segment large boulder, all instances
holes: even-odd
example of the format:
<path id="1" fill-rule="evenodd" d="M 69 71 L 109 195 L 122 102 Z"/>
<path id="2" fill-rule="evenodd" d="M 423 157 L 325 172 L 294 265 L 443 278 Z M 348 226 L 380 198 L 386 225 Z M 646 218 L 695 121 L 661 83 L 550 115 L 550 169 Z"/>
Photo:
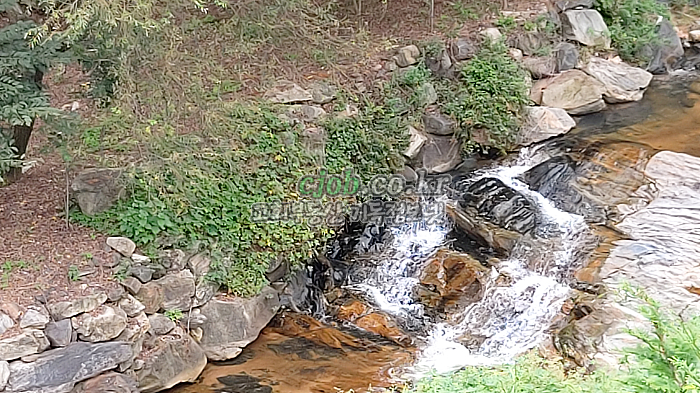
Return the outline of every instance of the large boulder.
<path id="1" fill-rule="evenodd" d="M 122 362 L 129 359 L 132 355 L 130 346 L 124 343 L 116 342 L 94 344 L 78 342 L 64 348 L 56 349 L 44 353 L 35 358 L 33 362 L 29 363 L 18 361 L 10 363 L 10 378 L 6 389 L 7 393 L 23 392 L 42 393 L 51 393 L 70 392 L 75 383 L 91 378 L 116 367 Z"/>
<path id="2" fill-rule="evenodd" d="M 239 355 L 243 348 L 256 339 L 261 330 L 269 323 L 276 313 L 280 306 L 279 296 L 275 290 L 270 287 L 265 287 L 260 294 L 252 298 L 238 298 L 231 300 L 225 300 L 213 299 L 201 308 L 201 314 L 207 319 L 202 327 L 203 333 L 200 343 L 210 360 L 219 361 L 235 358 Z"/>
<path id="3" fill-rule="evenodd" d="M 127 316 L 124 310 L 118 307 L 104 306 L 92 313 L 88 313 L 73 317 L 71 321 L 74 329 L 78 334 L 80 339 L 84 341 L 95 342 L 107 341 L 115 338 L 123 332 L 127 325 Z"/>
<path id="4" fill-rule="evenodd" d="M 563 34 L 565 39 L 576 41 L 587 46 L 598 46 L 606 48 L 610 48 L 611 43 L 610 32 L 600 13 L 595 10 L 585 9 L 583 10 L 568 10 L 562 13 L 561 17 Z"/>
<path id="5" fill-rule="evenodd" d="M 484 292 L 490 270 L 482 265 L 479 261 L 468 255 L 445 250 L 440 250 L 425 267 L 420 277 L 421 286 L 419 292 L 421 302 L 432 308 L 439 308 L 448 311 L 457 312 L 467 305 L 480 300 Z"/>
<path id="6" fill-rule="evenodd" d="M 540 80 L 535 83 L 531 90 L 531 99 L 539 105 L 564 109 L 570 114 L 575 115 L 580 115 L 597 112 L 605 108 L 605 103 L 603 99 L 603 94 L 605 91 L 605 87 L 601 82 L 582 71 L 578 70 L 568 70 L 554 77 Z"/>
<path id="7" fill-rule="evenodd" d="M 645 90 L 649 85 L 653 77 L 651 73 L 639 68 L 633 67 L 624 63 L 593 57 L 586 65 L 583 70 L 603 84 L 605 89 L 603 96 L 608 103 L 618 103 L 636 101 L 641 100 Z"/>
<path id="8" fill-rule="evenodd" d="M 659 39 L 652 43 L 647 45 L 640 50 L 639 57 L 650 59 L 647 70 L 655 74 L 663 74 L 673 70 L 675 65 L 684 55 L 684 49 L 681 41 L 677 34 L 673 25 L 669 20 L 665 19 L 658 25 L 658 31 Z"/>
<path id="9" fill-rule="evenodd" d="M 108 298 L 107 294 L 101 293 L 72 300 L 49 304 L 47 307 L 54 320 L 59 320 L 69 318 L 82 313 L 90 312 L 96 309 L 106 302 Z"/>
<path id="10" fill-rule="evenodd" d="M 462 146 L 458 139 L 450 136 L 445 136 L 429 135 L 416 159 L 417 163 L 416 168 L 425 168 L 429 174 L 438 174 L 447 172 L 453 169 L 459 165 L 461 161 L 461 156 Z"/>
<path id="11" fill-rule="evenodd" d="M 43 331 L 30 329 L 9 337 L 0 340 L 0 361 L 5 360 L 13 360 L 24 356 L 36 354 L 42 352 L 50 347 L 50 344 Z"/>
<path id="12" fill-rule="evenodd" d="M 121 175 L 122 171 L 118 169 L 90 169 L 80 173 L 74 180 L 71 185 L 71 189 L 77 200 L 80 208 L 83 213 L 87 215 L 94 215 L 106 211 L 122 196 L 124 189 L 119 180 Z"/>
<path id="13" fill-rule="evenodd" d="M 522 146 L 526 146 L 566 133 L 576 126 L 576 122 L 572 119 L 564 109 L 544 107 L 527 107 L 525 111 L 525 121 L 518 134 L 517 139 L 517 143 Z"/>
<path id="14" fill-rule="evenodd" d="M 136 371 L 136 375 L 141 392 L 146 393 L 156 392 L 168 389 L 180 383 L 187 382 L 194 382 L 202 372 L 207 363 L 207 357 L 203 350 L 183 329 L 178 327 L 168 335 L 158 337 L 145 343 L 143 352 L 137 358 L 143 362 L 143 367 Z"/>
<path id="15" fill-rule="evenodd" d="M 153 282 L 161 288 L 162 288 L 163 298 L 160 308 L 165 311 L 177 309 L 183 311 L 189 309 L 196 289 L 194 276 L 190 270 L 186 269 L 178 273 L 174 274 L 169 274 L 162 278 Z"/>

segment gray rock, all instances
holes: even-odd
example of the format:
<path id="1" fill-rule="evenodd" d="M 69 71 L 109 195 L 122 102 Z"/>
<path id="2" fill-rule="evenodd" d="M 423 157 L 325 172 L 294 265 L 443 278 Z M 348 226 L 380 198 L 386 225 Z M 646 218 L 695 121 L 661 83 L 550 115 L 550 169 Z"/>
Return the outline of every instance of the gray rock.
<path id="1" fill-rule="evenodd" d="M 325 150 L 327 135 L 325 131 L 322 127 L 308 127 L 303 130 L 301 136 L 301 141 L 306 151 L 314 157 L 319 164 L 325 163 Z"/>
<path id="2" fill-rule="evenodd" d="M 431 105 L 437 102 L 438 98 L 437 93 L 433 84 L 429 82 L 425 82 L 414 91 L 416 95 L 419 106 L 423 106 L 423 107 Z"/>
<path id="3" fill-rule="evenodd" d="M 452 66 L 452 61 L 449 55 L 446 50 L 442 50 L 436 57 L 426 57 L 425 62 L 428 69 L 435 75 L 441 77 L 449 76 L 453 73 Z"/>
<path id="4" fill-rule="evenodd" d="M 199 307 L 205 304 L 209 301 L 215 296 L 218 291 L 220 287 L 217 283 L 204 279 L 197 283 L 195 290 L 195 294 L 192 307 Z"/>
<path id="5" fill-rule="evenodd" d="M 108 298 L 106 294 L 100 293 L 69 301 L 54 303 L 47 306 L 49 312 L 52 316 L 54 320 L 59 320 L 69 318 L 82 313 L 93 311 L 106 302 Z"/>
<path id="6" fill-rule="evenodd" d="M 107 295 L 110 302 L 118 302 L 126 293 L 126 292 L 123 286 L 115 286 L 108 291 Z"/>
<path id="7" fill-rule="evenodd" d="M 152 280 L 154 271 L 153 269 L 147 266 L 137 265 L 138 266 L 133 266 L 129 268 L 128 274 L 138 279 L 142 283 L 146 283 Z"/>
<path id="8" fill-rule="evenodd" d="M 494 27 L 484 29 L 481 33 L 484 38 L 492 42 L 496 42 L 502 39 L 504 37 L 503 36 L 499 29 Z"/>
<path id="9" fill-rule="evenodd" d="M 50 343 L 43 332 L 39 330 L 26 330 L 16 335 L 0 340 L 0 360 L 4 360 L 7 361 L 17 359 L 24 356 L 36 354 L 42 352 L 50 347 Z"/>
<path id="10" fill-rule="evenodd" d="M 121 309 L 125 312 L 128 317 L 134 317 L 139 314 L 145 310 L 145 306 L 131 295 L 127 295 L 120 300 L 118 304 Z"/>
<path id="11" fill-rule="evenodd" d="M 29 328 L 42 329 L 49 323 L 49 316 L 47 312 L 44 307 L 29 306 L 27 310 L 21 318 L 19 324 L 20 328 L 25 329 Z"/>
<path id="12" fill-rule="evenodd" d="M 224 301 L 213 299 L 200 309 L 201 314 L 206 317 L 206 321 L 202 327 L 203 333 L 200 343 L 210 360 L 221 360 L 232 359 L 239 355 L 242 349 L 257 338 L 258 334 L 273 318 L 280 306 L 278 294 L 273 288 L 266 287 L 255 297 L 247 299 L 237 298 L 230 301 Z"/>
<path id="13" fill-rule="evenodd" d="M 126 288 L 129 293 L 133 295 L 137 294 L 140 290 L 142 286 L 142 284 L 139 280 L 134 277 L 126 277 L 121 283 L 124 288 Z"/>
<path id="14" fill-rule="evenodd" d="M 408 45 L 398 50 L 397 55 L 393 57 L 396 63 L 399 67 L 407 67 L 416 64 L 420 55 L 420 51 L 417 46 L 413 45 Z"/>
<path id="15" fill-rule="evenodd" d="M 688 33 L 690 43 L 691 42 L 700 42 L 700 30 L 693 30 Z"/>
<path id="16" fill-rule="evenodd" d="M 415 182 L 418 180 L 418 176 L 415 170 L 406 164 L 403 169 L 399 174 L 405 178 L 407 182 Z"/>
<path id="17" fill-rule="evenodd" d="M 333 86 L 325 82 L 321 81 L 317 81 L 312 84 L 311 89 L 312 101 L 317 104 L 325 104 L 330 102 L 336 98 L 337 93 L 337 89 Z"/>
<path id="18" fill-rule="evenodd" d="M 145 307 L 145 314 L 151 314 L 155 313 L 160 310 L 162 304 L 164 299 L 163 288 L 158 284 L 154 282 L 150 282 L 146 284 L 141 286 L 141 288 L 135 296 Z"/>
<path id="19" fill-rule="evenodd" d="M 167 250 L 163 250 L 158 253 L 158 260 L 162 263 L 164 267 L 170 271 L 180 271 L 185 267 L 186 263 L 186 254 L 183 250 L 177 249 L 169 249 Z"/>
<path id="20" fill-rule="evenodd" d="M 210 269 L 211 259 L 207 253 L 199 253 L 190 258 L 187 264 L 190 269 L 196 278 L 204 276 L 208 273 Z"/>
<path id="21" fill-rule="evenodd" d="M 408 125 L 408 128 L 410 139 L 409 145 L 404 153 L 405 157 L 412 158 L 419 154 L 420 150 L 424 144 L 427 140 L 427 136 L 413 127 Z"/>
<path id="22" fill-rule="evenodd" d="M 279 81 L 274 87 L 266 92 L 263 97 L 264 98 L 274 103 L 286 104 L 312 101 L 313 97 L 311 93 L 293 82 L 285 81 Z"/>
<path id="23" fill-rule="evenodd" d="M 184 270 L 176 274 L 171 274 L 153 282 L 162 287 L 163 293 L 163 300 L 159 309 L 166 310 L 177 309 L 182 310 L 186 310 L 190 308 L 192 302 L 192 298 L 195 294 L 195 280 L 193 274 L 188 270 Z"/>
<path id="24" fill-rule="evenodd" d="M 164 335 L 170 333 L 176 326 L 175 322 L 166 316 L 162 314 L 154 314 L 148 317 L 150 325 L 149 333 L 153 335 Z"/>
<path id="25" fill-rule="evenodd" d="M 605 90 L 603 95 L 608 103 L 616 103 L 638 101 L 642 99 L 644 92 L 650 83 L 653 77 L 651 73 L 639 68 L 633 67 L 621 62 L 615 62 L 599 58 L 593 57 L 583 69 L 587 73 L 595 78 L 604 85 Z"/>
<path id="26" fill-rule="evenodd" d="M 68 346 L 71 342 L 73 332 L 72 327 L 71 321 L 68 319 L 58 321 L 54 322 L 53 321 L 48 323 L 44 331 L 44 332 L 50 343 L 54 347 L 63 347 Z"/>
<path id="27" fill-rule="evenodd" d="M 545 53 L 551 44 L 550 39 L 542 33 L 538 32 L 526 32 L 519 35 L 514 38 L 514 46 L 522 51 L 523 54 L 527 56 L 540 55 L 548 55 Z"/>
<path id="28" fill-rule="evenodd" d="M 0 335 L 2 335 L 6 331 L 11 328 L 15 325 L 15 323 L 11 317 L 3 313 L 0 313 Z"/>
<path id="29" fill-rule="evenodd" d="M 169 334 L 158 339 L 144 346 L 144 350 L 136 362 L 143 361 L 143 366 L 135 373 L 142 393 L 157 392 L 168 389 L 180 383 L 187 382 L 194 382 L 203 370 L 207 363 L 206 355 L 202 349 L 183 329 L 178 327 Z"/>
<path id="30" fill-rule="evenodd" d="M 71 185 L 71 189 L 77 200 L 80 208 L 83 213 L 90 216 L 108 210 L 122 196 L 124 189 L 119 180 L 121 174 L 121 170 L 115 169 L 90 169 L 80 173 L 74 180 Z"/>
<path id="31" fill-rule="evenodd" d="M 135 243 L 131 240 L 125 237 L 108 237 L 106 243 L 110 247 L 125 257 L 130 258 L 134 252 L 136 248 Z"/>
<path id="32" fill-rule="evenodd" d="M 124 330 L 116 339 L 116 341 L 128 342 L 132 349 L 133 356 L 119 365 L 119 371 L 124 372 L 134 365 L 136 356 L 142 352 L 144 341 L 148 336 L 148 332 L 150 328 L 150 323 L 146 313 L 142 313 L 128 320 L 127 326 Z"/>
<path id="33" fill-rule="evenodd" d="M 588 9 L 593 7 L 593 0 L 558 0 L 555 4 L 559 12 L 567 11 L 567 10 L 584 8 Z"/>
<path id="34" fill-rule="evenodd" d="M 132 254 L 131 258 L 134 263 L 139 264 L 147 264 L 151 262 L 151 259 L 148 257 L 143 255 L 137 254 Z"/>
<path id="35" fill-rule="evenodd" d="M 326 111 L 322 108 L 318 106 L 308 105 L 301 105 L 299 108 L 299 112 L 302 118 L 302 120 L 310 122 L 315 122 L 323 118 L 327 115 Z"/>
<path id="36" fill-rule="evenodd" d="M 448 136 L 442 136 L 430 135 L 421 150 L 416 159 L 418 164 L 417 168 L 425 168 L 428 173 L 433 174 L 445 173 L 455 168 L 461 161 L 461 156 L 462 146 L 458 139 Z"/>
<path id="37" fill-rule="evenodd" d="M 605 106 L 602 96 L 606 88 L 599 81 L 580 70 L 568 70 L 554 77 L 540 80 L 535 83 L 531 90 L 531 99 L 536 103 L 543 106 L 565 109 L 570 114 L 581 114 L 592 113 L 598 110 L 602 110 Z"/>
<path id="38" fill-rule="evenodd" d="M 587 46 L 600 46 L 606 48 L 610 48 L 611 42 L 609 30 L 598 10 L 586 10 L 569 10 L 562 13 L 561 17 L 563 34 L 565 39 L 576 41 Z"/>
<path id="39" fill-rule="evenodd" d="M 111 340 L 117 337 L 123 332 L 127 325 L 127 315 L 122 309 L 108 306 L 104 306 L 96 311 L 96 313 L 84 314 L 72 318 L 71 322 L 75 331 L 77 332 L 81 340 L 91 342 L 99 342 Z"/>
<path id="40" fill-rule="evenodd" d="M 472 41 L 467 38 L 461 37 L 452 42 L 451 46 L 452 56 L 458 61 L 466 60 L 471 58 L 475 56 L 478 51 L 478 46 L 473 43 Z"/>
<path id="41" fill-rule="evenodd" d="M 517 139 L 517 143 L 522 146 L 527 146 L 567 132 L 576 126 L 576 122 L 570 117 L 564 109 L 544 107 L 527 107 L 525 113 L 525 121 L 518 134 Z"/>
<path id="42" fill-rule="evenodd" d="M 659 25 L 658 30 L 659 40 L 642 48 L 638 56 L 641 58 L 651 59 L 646 69 L 654 74 L 663 74 L 672 71 L 676 63 L 683 57 L 685 52 L 681 41 L 677 34 L 673 25 L 670 21 L 664 19 Z"/>
<path id="43" fill-rule="evenodd" d="M 9 367 L 9 363 L 5 361 L 0 361 L 0 391 L 3 391 L 5 388 L 9 379 L 10 373 Z"/>
<path id="44" fill-rule="evenodd" d="M 423 115 L 423 122 L 426 133 L 427 132 L 430 134 L 444 136 L 450 135 L 454 134 L 455 128 L 455 122 L 450 118 L 440 113 L 428 113 Z"/>
<path id="45" fill-rule="evenodd" d="M 557 46 L 556 53 L 557 71 L 562 72 L 568 70 L 573 69 L 577 66 L 578 62 L 579 53 L 578 49 L 575 44 L 567 43 L 562 43 Z"/>
<path id="46" fill-rule="evenodd" d="M 529 57 L 525 57 L 522 61 L 523 68 L 529 72 L 533 79 L 539 79 L 555 75 L 557 72 L 557 66 L 556 59 L 551 57 L 539 57 L 531 56 Z"/>
<path id="47" fill-rule="evenodd" d="M 138 385 L 134 379 L 127 375 L 114 372 L 108 372 L 78 384 L 72 392 L 73 393 L 139 393 Z"/>
<path id="48" fill-rule="evenodd" d="M 42 354 L 32 363 L 17 361 L 10 364 L 10 376 L 6 392 L 13 392 L 52 393 L 60 391 L 69 391 L 75 383 L 91 378 L 103 372 L 114 368 L 120 363 L 129 359 L 132 355 L 130 346 L 125 343 L 112 342 L 99 344 L 75 343 L 64 348 L 55 349 Z"/>

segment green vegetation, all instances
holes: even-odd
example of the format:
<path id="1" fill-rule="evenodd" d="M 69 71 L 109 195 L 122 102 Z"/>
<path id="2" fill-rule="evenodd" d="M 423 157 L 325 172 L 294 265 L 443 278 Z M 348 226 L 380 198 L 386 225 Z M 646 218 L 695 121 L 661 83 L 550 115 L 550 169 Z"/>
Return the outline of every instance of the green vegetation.
<path id="1" fill-rule="evenodd" d="M 508 54 L 506 45 L 500 41 L 485 45 L 477 55 L 465 64 L 460 73 L 460 85 L 458 89 L 448 85 L 440 88 L 441 98 L 440 102 L 445 112 L 457 119 L 461 127 L 460 137 L 464 140 L 466 148 L 475 148 L 474 139 L 487 139 L 477 141 L 504 151 L 511 147 L 518 129 L 523 107 L 528 103 L 528 87 L 526 83 L 526 72 Z"/>
<path id="2" fill-rule="evenodd" d="M 603 16 L 609 28 L 613 45 L 624 60 L 639 64 L 647 62 L 651 59 L 645 58 L 648 46 L 660 40 L 657 29 L 657 23 L 659 15 L 669 20 L 670 16 L 668 8 L 664 3 L 654 0 L 597 0 L 596 7 Z"/>
<path id="3" fill-rule="evenodd" d="M 628 332 L 641 341 L 638 347 L 628 350 L 622 369 L 615 372 L 602 369 L 586 375 L 579 372 L 565 372 L 561 364 L 542 359 L 532 354 L 523 357 L 516 364 L 497 367 L 468 368 L 450 375 L 432 377 L 420 380 L 410 392 L 421 393 L 501 392 L 506 393 L 610 393 L 688 393 L 700 391 L 700 317 L 696 316 L 686 320 L 661 310 L 660 304 L 641 291 L 627 288 L 625 293 L 642 302 L 640 311 L 651 323 L 652 328 L 648 331 L 636 330 Z"/>
<path id="4" fill-rule="evenodd" d="M 70 265 L 68 271 L 68 277 L 69 281 L 74 282 L 80 280 L 80 272 L 78 267 L 74 265 Z"/>
<path id="5" fill-rule="evenodd" d="M 20 270 L 25 269 L 29 267 L 29 263 L 23 260 L 16 261 L 8 260 L 3 263 L 0 267 L 0 289 L 5 288 L 9 285 L 9 281 L 13 272 Z"/>
<path id="6" fill-rule="evenodd" d="M 164 315 L 171 320 L 171 321 L 176 322 L 183 318 L 184 316 L 183 312 L 181 310 L 177 309 L 168 309 L 170 310 L 165 310 Z"/>

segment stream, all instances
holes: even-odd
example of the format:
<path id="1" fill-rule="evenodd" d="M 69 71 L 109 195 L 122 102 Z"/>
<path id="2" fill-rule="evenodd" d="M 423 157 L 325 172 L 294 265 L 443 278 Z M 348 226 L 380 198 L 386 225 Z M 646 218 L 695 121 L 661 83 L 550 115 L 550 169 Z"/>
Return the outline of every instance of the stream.
<path id="1" fill-rule="evenodd" d="M 446 203 L 451 221 L 435 225 L 415 224 L 389 228 L 353 228 L 329 255 L 330 269 L 311 272 L 315 286 L 324 288 L 327 301 L 315 308 L 314 317 L 283 311 L 239 357 L 228 362 L 209 364 L 197 384 L 175 387 L 173 393 L 217 392 L 221 393 L 372 392 L 434 372 L 442 373 L 473 365 L 502 364 L 531 349 L 552 350 L 552 334 L 566 323 L 567 315 L 582 311 L 570 305 L 574 290 L 596 294 L 596 275 L 619 236 L 610 226 L 642 201 L 634 193 L 649 182 L 640 174 L 647 161 L 658 151 L 666 150 L 700 156 L 700 83 L 682 77 L 656 79 L 641 102 L 608 107 L 606 111 L 577 119 L 578 126 L 567 135 L 546 141 L 497 162 L 480 163 L 467 173 L 454 173 L 451 194 L 433 203 Z M 343 286 L 328 284 L 328 277 L 342 276 Z"/>

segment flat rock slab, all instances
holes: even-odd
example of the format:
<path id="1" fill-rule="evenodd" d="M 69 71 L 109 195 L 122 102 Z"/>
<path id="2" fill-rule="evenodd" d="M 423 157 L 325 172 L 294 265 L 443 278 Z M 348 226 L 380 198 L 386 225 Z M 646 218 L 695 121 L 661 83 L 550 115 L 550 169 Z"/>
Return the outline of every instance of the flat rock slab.
<path id="1" fill-rule="evenodd" d="M 605 99 L 608 103 L 617 103 L 637 101 L 642 100 L 645 89 L 650 85 L 653 75 L 645 70 L 622 63 L 594 57 L 593 56 L 583 70 L 596 79 L 604 85 L 605 89 L 603 94 Z"/>
<path id="2" fill-rule="evenodd" d="M 21 392 L 32 392 L 51 393 L 72 388 L 75 383 L 98 375 L 105 371 L 115 368 L 118 364 L 127 360 L 133 355 L 129 344 L 118 342 L 96 344 L 82 343 L 75 343 L 65 348 L 55 349 L 38 356 L 34 362 L 28 363 L 17 361 L 10 363 L 10 376 L 6 392 L 10 393 Z"/>
<path id="3" fill-rule="evenodd" d="M 605 108 L 605 103 L 603 99 L 603 94 L 605 91 L 605 87 L 601 82 L 582 71 L 578 70 L 568 70 L 554 77 L 540 80 L 533 85 L 531 92 L 531 99 L 538 104 L 549 107 L 565 109 L 569 114 L 576 115 L 580 115 L 597 112 Z"/>
<path id="4" fill-rule="evenodd" d="M 54 320 L 59 320 L 69 318 L 79 314 L 92 311 L 96 309 L 106 302 L 109 297 L 105 294 L 101 293 L 69 301 L 54 303 L 48 305 L 48 309 Z"/>
<path id="5" fill-rule="evenodd" d="M 242 349 L 257 338 L 259 333 L 273 318 L 280 306 L 278 294 L 274 289 L 267 287 L 262 290 L 260 294 L 252 298 L 237 298 L 230 301 L 225 301 L 214 299 L 201 308 L 201 313 L 207 320 L 202 326 L 203 334 L 200 343 L 210 360 L 220 361 L 234 358 L 239 355 Z"/>
<path id="6" fill-rule="evenodd" d="M 566 133 L 576 126 L 576 122 L 568 114 L 564 109 L 544 107 L 527 107 L 525 111 L 525 123 L 521 128 L 517 137 L 517 143 L 522 146 L 527 146 L 531 144 L 543 141 L 552 137 Z"/>
<path id="7" fill-rule="evenodd" d="M 39 353 L 49 348 L 50 344 L 44 333 L 39 330 L 25 330 L 19 334 L 0 340 L 0 360 L 13 360 L 25 356 Z"/>
<path id="8" fill-rule="evenodd" d="M 304 89 L 295 83 L 287 81 L 280 81 L 271 89 L 264 94 L 264 98 L 274 103 L 278 103 L 285 104 L 312 101 L 313 97 L 312 93 Z"/>

